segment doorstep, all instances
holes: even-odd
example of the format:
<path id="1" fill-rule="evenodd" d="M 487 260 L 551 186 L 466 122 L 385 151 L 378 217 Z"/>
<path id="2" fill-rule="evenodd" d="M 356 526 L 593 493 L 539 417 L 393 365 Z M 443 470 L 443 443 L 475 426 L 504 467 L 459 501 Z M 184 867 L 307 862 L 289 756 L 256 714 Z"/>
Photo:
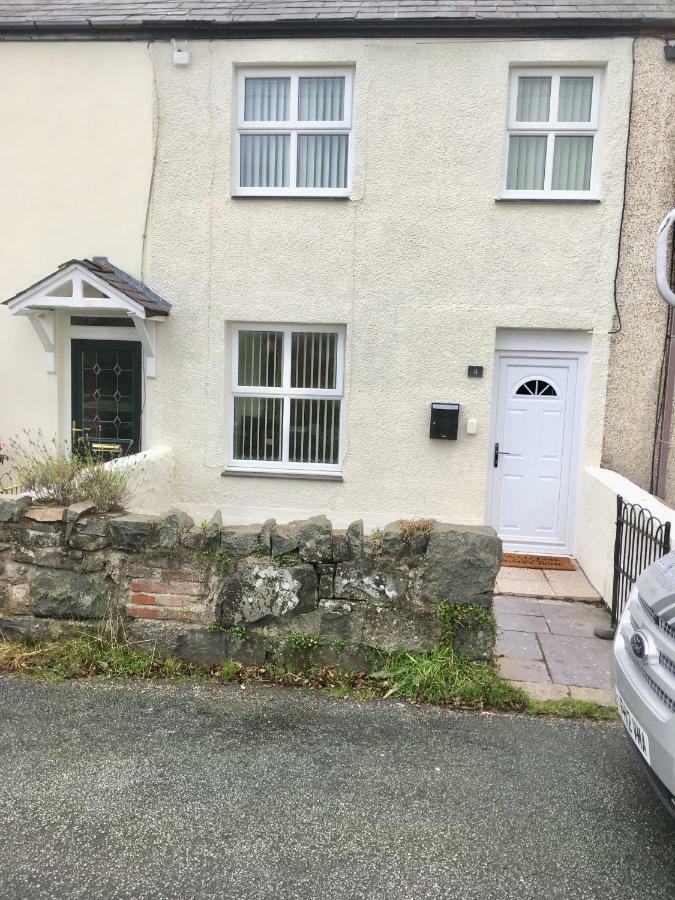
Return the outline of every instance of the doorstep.
<path id="1" fill-rule="evenodd" d="M 578 568 L 574 571 L 530 569 L 502 566 L 497 576 L 496 589 L 498 594 L 536 598 L 575 600 L 585 602 L 596 602 L 600 600 L 600 596 L 590 583 L 582 570 Z"/>
<path id="2" fill-rule="evenodd" d="M 542 598 L 500 595 L 494 598 L 494 610 L 498 627 L 497 648 L 497 666 L 500 674 L 534 699 L 543 700 L 575 699 L 592 701 L 609 706 L 615 705 L 610 674 L 612 643 L 594 638 L 594 627 L 609 627 L 610 611 L 584 602 Z"/>

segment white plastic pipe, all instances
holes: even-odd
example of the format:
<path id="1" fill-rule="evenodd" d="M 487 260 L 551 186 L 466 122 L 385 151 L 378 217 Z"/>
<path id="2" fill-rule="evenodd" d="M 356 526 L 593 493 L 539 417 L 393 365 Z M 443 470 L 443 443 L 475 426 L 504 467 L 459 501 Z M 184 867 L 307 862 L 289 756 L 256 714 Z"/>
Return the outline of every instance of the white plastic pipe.
<path id="1" fill-rule="evenodd" d="M 669 279 L 668 264 L 669 239 L 675 220 L 675 209 L 672 209 L 660 224 L 657 235 L 656 250 L 656 277 L 658 289 L 661 295 L 671 306 L 675 306 L 675 294 L 671 288 Z"/>

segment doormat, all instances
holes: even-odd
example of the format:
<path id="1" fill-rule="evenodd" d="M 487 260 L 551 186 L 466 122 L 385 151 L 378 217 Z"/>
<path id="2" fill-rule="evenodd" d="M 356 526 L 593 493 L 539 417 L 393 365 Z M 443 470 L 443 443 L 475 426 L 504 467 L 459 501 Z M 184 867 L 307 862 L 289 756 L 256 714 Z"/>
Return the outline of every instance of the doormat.
<path id="1" fill-rule="evenodd" d="M 533 569 L 542 569 L 572 571 L 576 571 L 576 567 L 573 561 L 568 557 L 539 555 L 519 553 L 504 553 L 502 557 L 502 565 L 510 567 Z"/>

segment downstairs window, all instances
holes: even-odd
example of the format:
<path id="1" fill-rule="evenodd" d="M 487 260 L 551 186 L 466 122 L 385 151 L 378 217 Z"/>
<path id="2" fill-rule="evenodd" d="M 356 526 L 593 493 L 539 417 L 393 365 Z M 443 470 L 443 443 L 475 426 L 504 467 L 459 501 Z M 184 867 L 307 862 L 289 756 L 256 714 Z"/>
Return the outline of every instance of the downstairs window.
<path id="1" fill-rule="evenodd" d="M 293 471 L 339 472 L 341 463 L 344 392 L 344 329 L 340 326 L 270 325 L 236 325 L 232 334 L 231 415 L 232 432 L 231 467 Z"/>

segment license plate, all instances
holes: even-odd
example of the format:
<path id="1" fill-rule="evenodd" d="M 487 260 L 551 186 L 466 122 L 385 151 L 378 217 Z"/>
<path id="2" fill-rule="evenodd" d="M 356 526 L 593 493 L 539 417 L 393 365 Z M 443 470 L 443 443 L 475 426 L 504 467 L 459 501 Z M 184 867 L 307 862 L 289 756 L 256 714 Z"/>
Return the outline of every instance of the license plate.
<path id="1" fill-rule="evenodd" d="M 628 707 L 617 690 L 616 694 L 618 710 L 625 727 L 629 735 L 648 764 L 650 763 L 649 744 L 648 736 Z"/>

